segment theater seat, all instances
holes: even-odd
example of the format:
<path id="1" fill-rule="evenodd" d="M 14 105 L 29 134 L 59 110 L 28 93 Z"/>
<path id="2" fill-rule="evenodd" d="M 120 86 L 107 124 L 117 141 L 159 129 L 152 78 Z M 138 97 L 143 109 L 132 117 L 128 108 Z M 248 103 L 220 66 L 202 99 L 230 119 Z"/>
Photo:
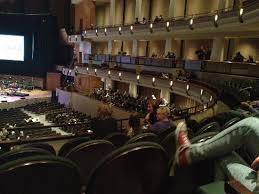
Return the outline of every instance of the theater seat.
<path id="1" fill-rule="evenodd" d="M 0 183 L 1 181 L 0 193 L 17 194 L 69 194 L 80 194 L 81 187 L 80 180 L 80 176 L 76 165 L 69 161 L 55 156 L 49 156 L 37 156 L 20 159 L 10 162 L 0 166 Z"/>
<path id="2" fill-rule="evenodd" d="M 222 128 L 222 130 L 223 130 L 233 125 L 241 120 L 239 117 L 234 117 L 236 118 L 233 118 L 227 122 L 226 122 Z"/>
<path id="3" fill-rule="evenodd" d="M 37 148 L 42 149 L 48 151 L 54 155 L 56 155 L 56 151 L 55 150 L 50 144 L 42 142 L 38 142 L 36 143 L 31 143 L 22 145 L 21 148 Z"/>
<path id="4" fill-rule="evenodd" d="M 208 133 L 204 133 L 195 137 L 190 140 L 192 144 L 193 143 L 200 143 L 205 141 L 209 139 L 218 134 L 218 132 L 206 132 Z"/>
<path id="5" fill-rule="evenodd" d="M 176 150 L 175 134 L 175 132 L 170 133 L 165 139 L 164 137 L 164 139 L 161 143 L 161 144 L 167 153 L 170 161 L 171 160 L 174 158 Z"/>
<path id="6" fill-rule="evenodd" d="M 73 139 L 65 143 L 60 149 L 58 153 L 58 156 L 61 156 L 65 157 L 68 152 L 72 149 L 80 144 L 91 140 L 90 139 L 89 137 L 79 137 L 74 139 Z"/>
<path id="7" fill-rule="evenodd" d="M 89 181 L 86 192 L 88 194 L 156 194 L 162 194 L 166 180 L 168 172 L 167 171 L 167 163 L 168 161 L 164 149 L 159 145 L 155 143 L 151 142 L 141 142 L 137 143 L 126 145 L 118 149 L 107 156 L 99 163 L 93 172 Z"/>
<path id="8" fill-rule="evenodd" d="M 44 150 L 37 148 L 22 148 L 24 149 L 19 149 L 10 151 L 2 154 L 1 156 L 0 154 L 0 165 L 2 165 L 8 162 L 14 161 L 20 159 L 33 156 L 46 155 L 51 155 L 51 153 L 45 150 Z"/>
<path id="9" fill-rule="evenodd" d="M 197 189 L 196 194 L 223 194 L 225 193 L 224 188 L 224 184 L 226 184 L 222 181 L 216 181 L 218 182 L 209 183 L 211 184 L 204 185 L 198 188 L 198 191 Z"/>
<path id="10" fill-rule="evenodd" d="M 104 140 L 110 141 L 114 146 L 118 148 L 119 147 L 123 146 L 129 139 L 129 137 L 122 133 L 116 132 L 114 133 L 113 133 L 105 137 Z"/>
<path id="11" fill-rule="evenodd" d="M 91 171 L 94 169 L 97 163 L 110 153 L 115 150 L 115 146 L 110 142 L 105 140 L 93 140 L 81 144 L 72 149 L 66 154 L 66 158 L 67 158 L 74 162 L 79 167 L 82 178 L 83 183 L 85 186 L 88 182 Z"/>
<path id="12" fill-rule="evenodd" d="M 153 133 L 143 133 L 138 135 L 137 135 L 130 139 L 127 143 L 128 144 L 130 144 L 138 142 L 159 142 L 159 139 L 157 135 Z"/>
<path id="13" fill-rule="evenodd" d="M 219 132 L 220 130 L 220 125 L 216 122 L 212 122 L 208 124 L 201 128 L 195 135 L 196 136 L 200 135 L 207 132 Z"/>

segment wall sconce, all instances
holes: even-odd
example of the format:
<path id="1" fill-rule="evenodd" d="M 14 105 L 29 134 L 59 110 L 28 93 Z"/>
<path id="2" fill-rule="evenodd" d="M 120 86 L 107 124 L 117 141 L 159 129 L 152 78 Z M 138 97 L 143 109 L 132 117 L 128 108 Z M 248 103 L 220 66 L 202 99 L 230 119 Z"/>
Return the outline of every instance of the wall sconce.
<path id="1" fill-rule="evenodd" d="M 122 28 L 120 26 L 118 31 L 121 36 L 122 33 L 121 32 Z"/>
<path id="2" fill-rule="evenodd" d="M 94 72 L 96 76 L 97 74 L 97 69 L 94 69 Z"/>
<path id="3" fill-rule="evenodd" d="M 151 23 L 149 29 L 150 27 L 150 33 L 153 33 L 153 23 Z"/>
<path id="4" fill-rule="evenodd" d="M 137 83 L 140 83 L 140 75 L 137 75 Z"/>
<path id="5" fill-rule="evenodd" d="M 121 78 L 122 74 L 122 73 L 120 71 L 118 75 L 120 80 L 123 79 Z"/>
<path id="6" fill-rule="evenodd" d="M 110 78 L 111 72 L 109 69 L 108 74 L 109 79 Z"/>
<path id="7" fill-rule="evenodd" d="M 186 86 L 186 91 L 187 95 L 190 89 L 190 85 L 188 83 Z"/>
<path id="8" fill-rule="evenodd" d="M 105 36 L 107 36 L 107 29 L 105 27 L 104 32 Z"/>
<path id="9" fill-rule="evenodd" d="M 192 17 L 189 22 L 189 28 L 192 30 L 194 30 L 193 26 L 194 20 Z"/>
<path id="10" fill-rule="evenodd" d="M 170 82 L 170 89 L 173 90 L 173 84 L 174 84 L 172 80 Z"/>
<path id="11" fill-rule="evenodd" d="M 134 28 L 131 24 L 130 29 L 130 33 L 133 34 L 133 30 Z"/>
<path id="12" fill-rule="evenodd" d="M 89 73 L 89 68 L 88 67 L 86 68 L 88 75 Z"/>
<path id="13" fill-rule="evenodd" d="M 217 13 L 214 17 L 214 25 L 217 29 L 218 25 L 218 15 Z"/>
<path id="14" fill-rule="evenodd" d="M 166 29 L 168 33 L 170 30 L 170 22 L 168 20 L 166 23 Z"/>
<path id="15" fill-rule="evenodd" d="M 214 97 L 210 96 L 210 102 L 212 102 L 213 98 Z"/>
<path id="16" fill-rule="evenodd" d="M 204 96 L 203 95 L 204 90 L 202 88 L 200 91 L 200 96 Z"/>
<path id="17" fill-rule="evenodd" d="M 95 32 L 96 32 L 96 36 L 98 36 L 98 29 L 96 29 Z"/>
<path id="18" fill-rule="evenodd" d="M 242 23 L 244 22 L 243 18 L 244 10 L 243 8 L 240 8 L 239 13 L 239 22 Z"/>
<path id="19" fill-rule="evenodd" d="M 152 79 L 152 85 L 155 86 L 156 78 L 154 76 Z"/>

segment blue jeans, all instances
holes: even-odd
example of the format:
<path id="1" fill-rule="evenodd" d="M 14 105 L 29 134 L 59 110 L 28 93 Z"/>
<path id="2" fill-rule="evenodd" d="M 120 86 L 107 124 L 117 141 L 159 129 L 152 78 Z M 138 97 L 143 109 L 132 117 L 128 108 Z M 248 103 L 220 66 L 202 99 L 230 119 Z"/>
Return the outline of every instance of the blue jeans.
<path id="1" fill-rule="evenodd" d="M 243 174 L 244 171 L 244 176 L 248 176 L 248 174 L 252 172 L 252 169 L 248 170 L 246 165 L 242 163 L 238 162 L 239 163 L 233 161 L 238 161 L 234 158 L 232 162 L 227 155 L 231 154 L 235 150 L 244 145 L 248 151 L 250 155 L 255 156 L 253 157 L 259 156 L 259 118 L 251 117 L 244 119 L 235 124 L 221 132 L 212 138 L 204 142 L 196 144 L 191 144 L 189 150 L 191 162 L 195 162 L 208 159 L 215 159 L 220 157 L 223 161 L 225 156 L 228 159 L 226 163 L 227 167 L 232 173 L 232 177 L 238 180 L 242 178 L 239 177 L 233 176 L 237 174 Z M 255 189 L 255 185 L 250 185 L 251 188 Z M 245 185 L 249 183 L 244 182 L 240 182 Z M 243 181 L 247 180 L 244 177 L 242 180 Z M 255 179 L 252 181 L 256 181 L 256 176 Z"/>

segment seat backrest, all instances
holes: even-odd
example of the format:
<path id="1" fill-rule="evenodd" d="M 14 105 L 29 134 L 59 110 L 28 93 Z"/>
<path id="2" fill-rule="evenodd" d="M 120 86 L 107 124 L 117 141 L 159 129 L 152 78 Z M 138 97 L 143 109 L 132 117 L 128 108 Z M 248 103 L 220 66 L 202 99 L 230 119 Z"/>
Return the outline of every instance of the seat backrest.
<path id="1" fill-rule="evenodd" d="M 159 141 L 160 143 L 163 139 L 164 141 L 164 138 L 168 136 L 168 135 L 174 131 L 175 131 L 176 127 L 174 126 L 172 127 L 171 127 L 164 131 L 158 135 Z"/>
<path id="2" fill-rule="evenodd" d="M 238 117 L 234 117 L 236 118 L 233 118 L 227 122 L 223 125 L 222 130 L 226 129 L 231 126 L 240 121 L 241 119 Z"/>
<path id="3" fill-rule="evenodd" d="M 196 136 L 190 140 L 192 144 L 193 143 L 200 143 L 205 141 L 209 139 L 218 134 L 218 132 L 208 132 L 201 134 L 197 136 Z"/>
<path id="4" fill-rule="evenodd" d="M 211 132 L 219 132 L 220 130 L 220 125 L 216 122 L 212 122 L 208 124 L 201 128 L 195 135 L 196 136 L 200 135 L 204 133 Z"/>
<path id="5" fill-rule="evenodd" d="M 70 150 L 65 157 L 69 159 L 75 163 L 79 167 L 81 176 L 82 178 L 83 184 L 86 185 L 89 179 L 90 174 L 91 172 L 95 167 L 98 162 L 99 162 L 106 156 L 110 153 L 115 150 L 115 146 L 110 142 L 105 140 L 93 140 L 81 144 Z"/>
<path id="6" fill-rule="evenodd" d="M 37 148 L 42 149 L 48 151 L 54 155 L 56 155 L 56 151 L 55 150 L 50 144 L 42 142 L 36 142 L 38 143 L 33 143 L 25 144 L 20 147 L 25 148 Z"/>
<path id="7" fill-rule="evenodd" d="M 126 145 L 118 149 L 110 154 L 101 161 L 97 166 L 93 172 L 89 181 L 86 192 L 88 194 L 105 194 L 109 193 L 116 194 L 158 194 L 163 193 L 164 184 L 167 176 L 167 162 L 168 162 L 166 154 L 164 150 L 161 146 L 156 143 L 150 142 L 141 142 L 137 143 Z"/>
<path id="8" fill-rule="evenodd" d="M 143 133 L 138 135 L 137 135 L 130 139 L 127 143 L 128 144 L 130 144 L 138 142 L 159 142 L 158 136 L 156 134 L 152 133 Z"/>
<path id="9" fill-rule="evenodd" d="M 171 132 L 165 139 L 164 137 L 164 141 L 163 139 L 161 143 L 162 146 L 165 150 L 168 155 L 169 160 L 173 159 L 175 155 L 176 149 L 176 143 L 175 136 L 175 132 Z"/>
<path id="10" fill-rule="evenodd" d="M 51 155 L 51 153 L 45 150 L 37 148 L 21 148 L 23 149 L 18 149 L 7 152 L 0 155 L 0 165 L 2 165 L 8 162 L 14 161 L 20 159 L 32 156 L 45 155 Z"/>
<path id="11" fill-rule="evenodd" d="M 58 153 L 58 156 L 61 156 L 65 157 L 65 156 L 70 150 L 74 148 L 80 144 L 91 140 L 90 139 L 89 137 L 79 137 L 74 139 L 73 139 L 65 143 L 60 149 Z"/>
<path id="12" fill-rule="evenodd" d="M 0 180 L 1 182 L 0 193 L 17 194 L 17 193 L 22 194 L 80 194 L 81 188 L 80 176 L 76 165 L 69 161 L 55 156 L 34 156 L 16 160 L 5 164 L 0 167 Z"/>
<path id="13" fill-rule="evenodd" d="M 129 139 L 130 138 L 123 133 L 117 132 L 116 132 L 114 133 L 113 133 L 105 137 L 104 140 L 110 141 L 113 145 L 117 147 L 117 148 L 123 146 Z"/>

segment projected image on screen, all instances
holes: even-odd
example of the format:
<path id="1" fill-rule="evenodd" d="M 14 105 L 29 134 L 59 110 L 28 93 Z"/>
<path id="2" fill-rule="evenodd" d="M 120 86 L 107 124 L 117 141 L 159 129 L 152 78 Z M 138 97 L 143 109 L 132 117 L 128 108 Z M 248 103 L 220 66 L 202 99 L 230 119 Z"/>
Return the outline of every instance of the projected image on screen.
<path id="1" fill-rule="evenodd" d="M 0 60 L 5 60 L 20 61 L 24 61 L 24 36 L 10 35 L 1 35 L 0 33 Z"/>

